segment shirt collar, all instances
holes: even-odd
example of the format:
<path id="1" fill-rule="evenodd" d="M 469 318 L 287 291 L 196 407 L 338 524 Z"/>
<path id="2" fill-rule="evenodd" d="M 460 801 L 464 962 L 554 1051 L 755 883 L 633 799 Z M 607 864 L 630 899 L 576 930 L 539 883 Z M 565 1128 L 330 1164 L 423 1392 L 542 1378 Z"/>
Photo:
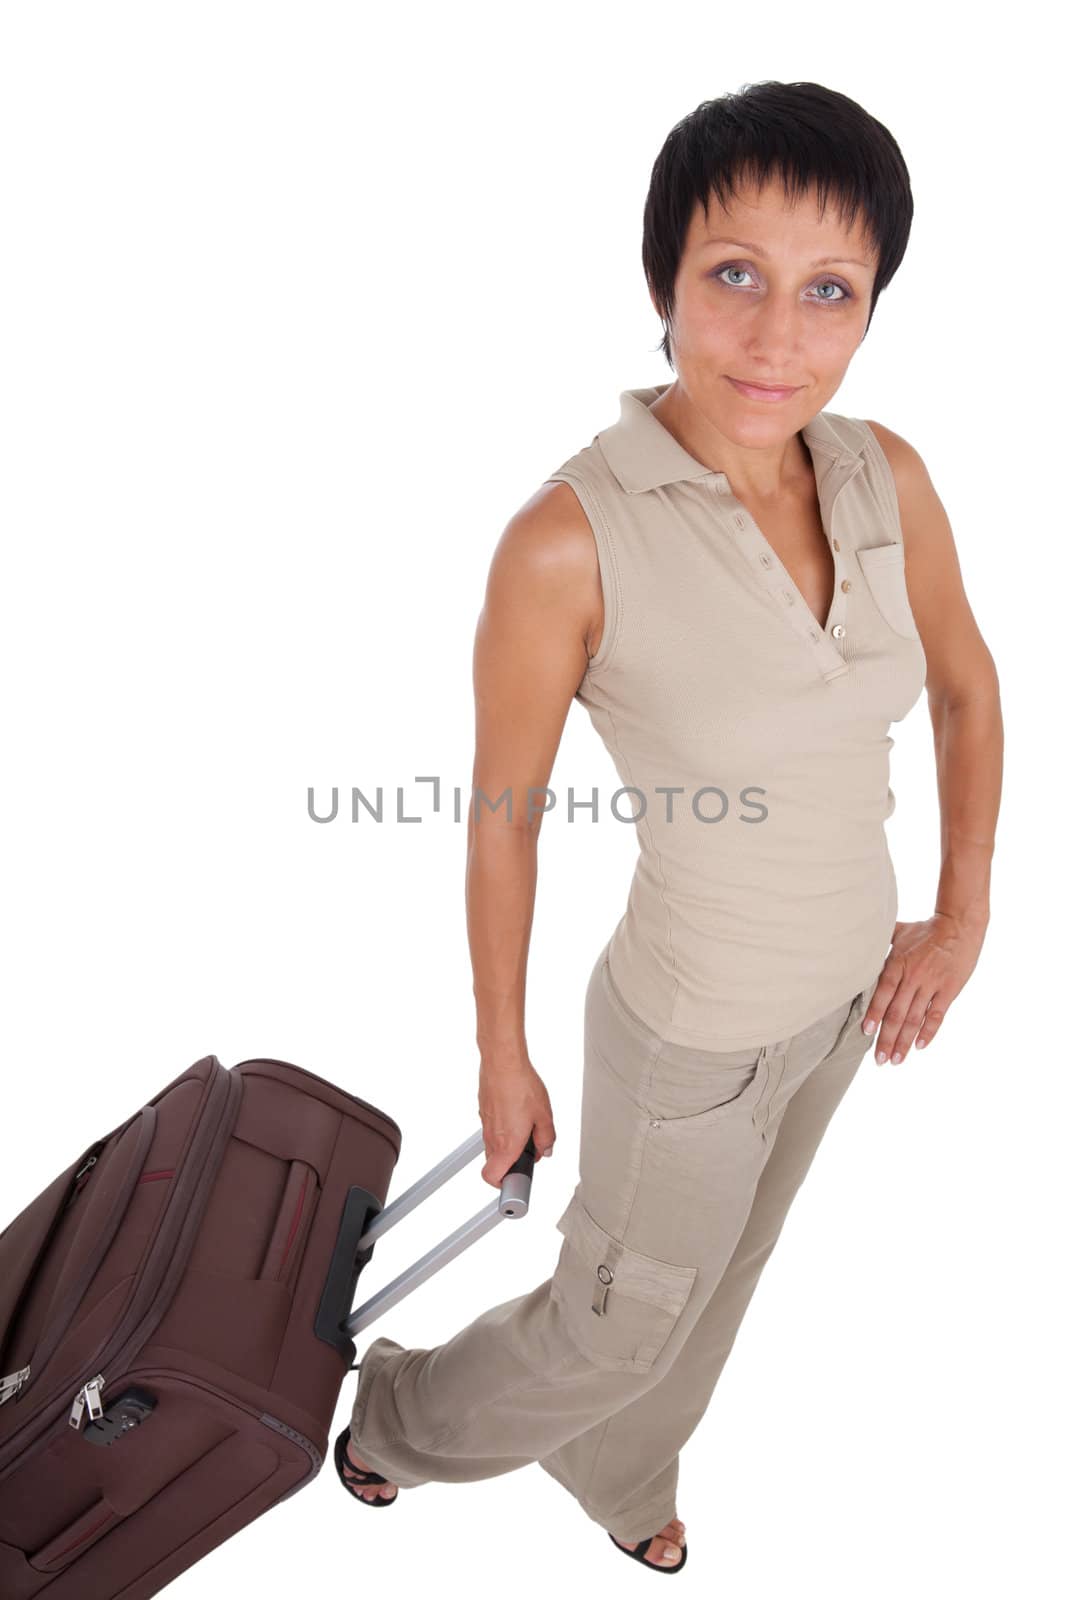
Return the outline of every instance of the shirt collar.
<path id="1" fill-rule="evenodd" d="M 639 493 L 674 482 L 706 478 L 726 480 L 726 474 L 713 471 L 689 454 L 647 407 L 667 390 L 668 383 L 656 386 L 621 391 L 619 420 L 599 433 L 596 439 L 611 470 L 626 493 Z M 826 467 L 858 463 L 863 458 L 848 446 L 826 412 L 819 412 L 800 432 L 813 453 L 813 459 Z"/>

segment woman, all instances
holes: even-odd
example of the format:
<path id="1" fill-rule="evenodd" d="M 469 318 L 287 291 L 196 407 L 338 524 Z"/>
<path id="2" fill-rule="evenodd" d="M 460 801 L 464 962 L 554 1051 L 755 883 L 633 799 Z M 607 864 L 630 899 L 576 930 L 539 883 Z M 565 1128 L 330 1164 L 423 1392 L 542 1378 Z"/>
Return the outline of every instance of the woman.
<path id="1" fill-rule="evenodd" d="M 888 428 L 827 411 L 905 249 L 913 211 L 908 176 L 895 140 L 853 101 L 817 85 L 768 82 L 701 105 L 671 132 L 653 168 L 644 221 L 643 261 L 674 382 L 622 393 L 620 418 L 557 470 L 508 524 L 494 556 L 476 642 L 477 749 L 469 835 L 468 918 L 477 1011 L 486 1181 L 497 1187 L 532 1131 L 539 1159 L 556 1135 L 548 1093 L 527 1054 L 523 1016 L 541 804 L 572 698 L 585 704 L 635 802 L 640 853 L 626 910 L 595 965 L 587 992 L 579 1184 L 558 1226 L 564 1237 L 553 1279 L 485 1314 L 438 1348 L 408 1350 L 383 1337 L 369 1346 L 336 1463 L 348 1488 L 374 1505 L 391 1504 L 398 1486 L 475 1480 L 539 1461 L 634 1560 L 678 1572 L 687 1554 L 676 1498 L 679 1452 L 706 1407 L 760 1273 L 831 1116 L 878 1032 L 878 1062 L 930 1043 L 977 963 L 989 915 L 990 869 L 1001 782 L 1002 734 L 997 674 L 965 598 L 949 524 L 917 451 Z M 901 924 L 883 823 L 893 809 L 887 727 L 914 706 L 925 684 L 932 715 L 942 816 L 943 864 L 931 916 Z"/>

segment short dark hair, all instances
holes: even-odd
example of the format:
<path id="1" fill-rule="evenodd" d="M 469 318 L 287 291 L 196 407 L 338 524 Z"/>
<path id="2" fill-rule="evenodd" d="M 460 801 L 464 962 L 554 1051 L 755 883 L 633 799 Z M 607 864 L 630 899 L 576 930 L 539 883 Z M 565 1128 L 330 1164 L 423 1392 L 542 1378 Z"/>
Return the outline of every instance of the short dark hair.
<path id="1" fill-rule="evenodd" d="M 760 185 L 772 177 L 779 177 L 791 202 L 814 184 L 820 215 L 831 197 L 849 228 L 859 211 L 864 217 L 863 231 L 878 257 L 867 329 L 880 293 L 899 268 L 908 240 L 914 210 L 909 175 L 897 142 L 885 126 L 847 96 L 816 83 L 765 80 L 701 103 L 671 129 L 654 163 L 644 210 L 642 258 L 646 280 L 659 308 L 665 331 L 660 347 L 673 370 L 670 330 L 677 274 L 695 203 L 707 208 L 711 190 L 726 208 L 739 183 L 753 176 Z"/>

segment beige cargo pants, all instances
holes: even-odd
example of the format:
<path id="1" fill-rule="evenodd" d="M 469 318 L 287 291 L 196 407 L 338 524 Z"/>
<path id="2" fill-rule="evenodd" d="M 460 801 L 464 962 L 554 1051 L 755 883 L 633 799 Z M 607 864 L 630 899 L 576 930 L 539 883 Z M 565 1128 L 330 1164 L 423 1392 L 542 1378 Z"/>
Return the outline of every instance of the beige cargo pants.
<path id="1" fill-rule="evenodd" d="M 588 1516 L 625 1543 L 644 1539 L 675 1515 L 679 1453 L 708 1404 L 756 1284 L 833 1113 L 876 1035 L 864 1036 L 860 1025 L 880 974 L 858 995 L 795 1036 L 738 1051 L 710 1052 L 663 1042 L 629 1010 L 615 989 L 603 951 L 588 984 L 578 1186 L 557 1226 L 564 1236 L 554 1275 L 529 1292 L 489 1309 L 443 1344 L 424 1350 L 378 1337 L 364 1351 L 351 1418 L 353 1449 L 402 1489 L 431 1481 L 468 1482 L 537 1463 L 575 1497 Z"/>

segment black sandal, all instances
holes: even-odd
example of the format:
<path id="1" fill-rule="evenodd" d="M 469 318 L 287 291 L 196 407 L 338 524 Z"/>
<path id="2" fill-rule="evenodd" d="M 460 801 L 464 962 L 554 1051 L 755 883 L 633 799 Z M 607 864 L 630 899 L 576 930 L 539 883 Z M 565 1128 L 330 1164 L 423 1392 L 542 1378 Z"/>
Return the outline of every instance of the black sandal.
<path id="1" fill-rule="evenodd" d="M 379 1494 L 370 1499 L 360 1495 L 351 1487 L 353 1483 L 366 1484 L 385 1483 L 391 1481 L 377 1473 L 356 1468 L 346 1455 L 350 1434 L 350 1425 L 335 1439 L 334 1452 L 334 1462 L 339 1478 L 349 1494 L 362 1503 L 374 1507 L 387 1507 L 396 1503 L 398 1495 L 385 1499 Z"/>
<path id="2" fill-rule="evenodd" d="M 624 1553 L 650 1569 L 670 1574 L 680 1571 L 687 1561 L 688 1548 L 686 1543 L 681 1544 L 681 1557 L 676 1563 L 668 1565 L 649 1561 L 644 1559 L 656 1534 L 639 1542 L 633 1550 L 627 1549 L 625 1545 L 621 1544 L 609 1533 L 609 1537 L 614 1545 Z"/>

